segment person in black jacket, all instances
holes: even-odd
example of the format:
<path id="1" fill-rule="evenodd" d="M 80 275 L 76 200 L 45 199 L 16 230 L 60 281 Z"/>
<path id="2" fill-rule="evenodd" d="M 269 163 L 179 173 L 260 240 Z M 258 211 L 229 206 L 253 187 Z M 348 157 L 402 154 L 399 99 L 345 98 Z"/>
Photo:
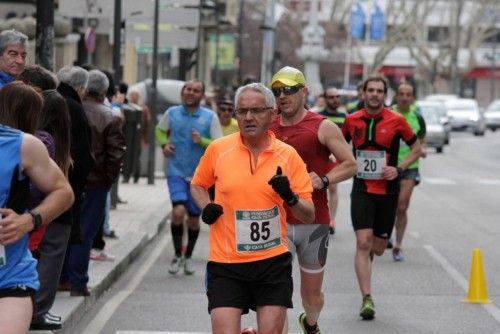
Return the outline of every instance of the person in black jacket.
<path id="1" fill-rule="evenodd" d="M 94 161 L 91 144 L 91 133 L 89 124 L 82 105 L 82 99 L 86 93 L 89 76 L 88 71 L 78 66 L 65 66 L 58 71 L 57 76 L 59 83 L 57 90 L 65 99 L 69 110 L 71 121 L 71 155 L 73 162 L 72 166 L 69 171 L 69 180 L 75 194 L 75 202 L 70 212 L 70 219 L 65 222 L 71 224 L 71 233 L 68 243 L 69 245 L 81 243 L 80 230 L 80 215 L 82 198 L 88 174 L 94 165 Z M 67 258 L 66 256 L 63 270 L 60 279 L 61 284 L 59 286 L 64 290 L 69 290 L 69 284 Z M 66 246 L 65 249 L 67 255 Z"/>

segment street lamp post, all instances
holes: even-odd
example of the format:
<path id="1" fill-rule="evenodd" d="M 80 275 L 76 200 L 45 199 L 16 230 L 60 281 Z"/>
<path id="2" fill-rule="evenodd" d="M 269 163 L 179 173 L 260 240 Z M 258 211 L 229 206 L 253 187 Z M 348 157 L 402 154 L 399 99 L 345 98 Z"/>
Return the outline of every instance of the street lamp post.
<path id="1" fill-rule="evenodd" d="M 497 43 L 500 36 L 500 32 L 497 32 L 492 38 L 492 45 L 491 68 L 490 91 L 490 98 L 492 102 L 495 99 L 496 95 L 496 63 Z M 496 30 L 496 25 L 498 20 L 500 17 L 500 12 L 493 8 L 492 7 L 493 16 L 494 14 L 493 21 L 493 26 Z"/>
<path id="2" fill-rule="evenodd" d="M 493 38 L 492 52 L 491 63 L 491 69 L 490 90 L 490 98 L 492 102 L 495 98 L 496 88 L 496 50 L 497 36 L 496 34 Z"/>
<path id="3" fill-rule="evenodd" d="M 237 81 L 238 85 L 241 85 L 243 79 L 242 76 L 242 70 L 243 48 L 243 18 L 244 2 L 243 0 L 239 0 L 239 5 L 238 26 L 238 41 L 237 48 L 238 60 L 237 77 Z"/>
<path id="4" fill-rule="evenodd" d="M 122 11 L 121 13 L 122 5 L 122 0 L 115 0 L 114 15 L 114 21 L 113 52 L 113 61 L 114 75 L 115 83 L 119 83 L 122 79 L 121 62 L 120 63 L 121 53 L 121 21 Z"/>
<path id="5" fill-rule="evenodd" d="M 219 4 L 220 3 L 216 2 L 215 14 L 216 30 L 215 51 L 215 55 L 214 74 L 215 78 L 214 79 L 215 87 L 219 89 L 220 79 L 219 58 L 219 48 L 220 38 L 219 11 Z"/>
<path id="6" fill-rule="evenodd" d="M 155 0 L 154 15 L 153 49 L 153 60 L 151 93 L 149 101 L 149 108 L 152 114 L 153 120 L 156 121 L 157 113 L 156 107 L 157 95 L 158 57 L 158 40 L 159 10 L 159 0 Z M 148 160 L 148 184 L 154 184 L 155 158 L 155 140 L 155 126 L 150 126 L 150 138 Z"/>

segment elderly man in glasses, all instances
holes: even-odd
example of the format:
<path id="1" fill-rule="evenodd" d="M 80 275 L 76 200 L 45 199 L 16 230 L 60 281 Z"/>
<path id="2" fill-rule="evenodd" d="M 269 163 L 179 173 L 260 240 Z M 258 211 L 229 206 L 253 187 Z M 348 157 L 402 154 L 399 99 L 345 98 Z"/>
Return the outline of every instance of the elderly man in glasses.
<path id="1" fill-rule="evenodd" d="M 202 208 L 202 220 L 209 225 L 209 257 L 206 272 L 206 288 L 213 333 L 241 333 L 241 315 L 252 309 L 257 312 L 258 334 L 281 334 L 285 321 L 287 308 L 292 307 L 292 257 L 287 246 L 287 210 L 306 223 L 314 222 L 314 208 L 311 198 L 313 188 L 304 163 L 294 149 L 276 138 L 269 128 L 273 117 L 274 97 L 271 91 L 261 83 L 252 83 L 237 89 L 235 114 L 241 131 L 215 140 L 210 144 L 202 157 L 191 182 L 191 193 L 198 206 Z M 207 190 L 215 184 L 215 199 L 211 202 Z"/>
<path id="2" fill-rule="evenodd" d="M 356 162 L 351 151 L 338 126 L 324 117 L 308 110 L 304 106 L 308 91 L 306 81 L 302 72 L 295 68 L 287 66 L 278 71 L 272 78 L 270 86 L 275 97 L 279 114 L 273 121 L 271 128 L 277 138 L 294 147 L 306 164 L 313 187 L 313 200 L 316 212 L 314 224 L 306 224 L 298 217 L 291 212 L 287 211 L 288 235 L 288 245 L 291 252 L 297 256 L 300 267 L 301 279 L 301 294 L 304 311 L 299 317 L 299 323 L 304 333 L 321 333 L 317 323 L 324 301 L 322 285 L 328 250 L 330 217 L 326 190 L 330 184 L 335 184 L 351 177 L 356 173 Z M 332 153 L 338 164 L 334 169 L 330 159 Z"/>

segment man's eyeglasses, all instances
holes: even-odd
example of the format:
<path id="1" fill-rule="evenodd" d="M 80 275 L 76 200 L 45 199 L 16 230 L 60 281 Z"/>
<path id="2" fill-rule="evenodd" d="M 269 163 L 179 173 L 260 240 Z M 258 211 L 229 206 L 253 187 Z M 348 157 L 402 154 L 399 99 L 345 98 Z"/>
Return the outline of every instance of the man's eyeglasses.
<path id="1" fill-rule="evenodd" d="M 238 117 L 242 117 L 246 116 L 248 112 L 250 112 L 252 116 L 262 115 L 263 114 L 267 111 L 273 108 L 271 107 L 257 107 L 253 108 L 239 108 L 235 110 L 235 115 Z"/>
<path id="2" fill-rule="evenodd" d="M 279 97 L 280 96 L 282 92 L 286 95 L 292 95 L 298 92 L 304 86 L 300 85 L 297 85 L 293 86 L 285 86 L 277 88 L 273 88 L 271 89 L 275 97 Z"/>
<path id="3" fill-rule="evenodd" d="M 337 98 L 337 99 L 341 97 L 340 95 L 334 95 L 330 96 L 326 96 L 327 99 L 332 99 Z"/>

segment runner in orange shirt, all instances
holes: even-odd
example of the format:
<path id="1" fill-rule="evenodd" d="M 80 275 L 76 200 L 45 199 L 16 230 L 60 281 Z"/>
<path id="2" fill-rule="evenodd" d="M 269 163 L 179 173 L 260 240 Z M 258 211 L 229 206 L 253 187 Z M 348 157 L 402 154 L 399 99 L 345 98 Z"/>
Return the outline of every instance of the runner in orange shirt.
<path id="1" fill-rule="evenodd" d="M 285 320 L 286 308 L 291 308 L 293 287 L 291 257 L 287 247 L 285 206 L 289 207 L 292 214 L 306 223 L 313 223 L 315 215 L 312 200 L 312 185 L 303 161 L 292 147 L 276 139 L 273 133 L 269 131 L 275 99 L 271 91 L 260 83 L 253 83 L 239 88 L 236 94 L 236 117 L 241 131 L 216 140 L 209 145 L 196 170 L 191 185 L 191 193 L 198 206 L 203 208 L 202 220 L 210 225 L 209 238 L 210 249 L 207 267 L 206 288 L 212 322 L 212 332 L 217 333 L 241 333 L 241 315 L 252 309 L 257 311 L 258 332 L 262 334 L 281 333 Z M 207 189 L 214 184 L 216 190 L 214 203 L 210 201 Z"/>

